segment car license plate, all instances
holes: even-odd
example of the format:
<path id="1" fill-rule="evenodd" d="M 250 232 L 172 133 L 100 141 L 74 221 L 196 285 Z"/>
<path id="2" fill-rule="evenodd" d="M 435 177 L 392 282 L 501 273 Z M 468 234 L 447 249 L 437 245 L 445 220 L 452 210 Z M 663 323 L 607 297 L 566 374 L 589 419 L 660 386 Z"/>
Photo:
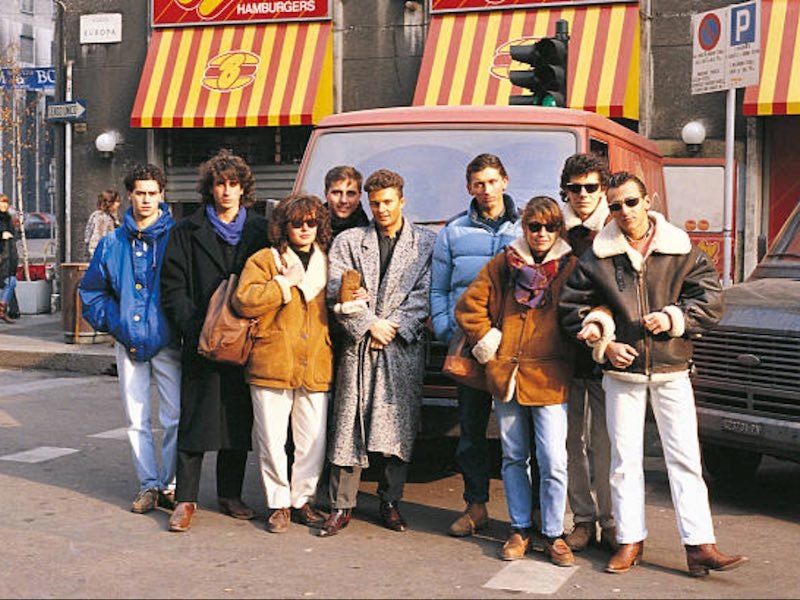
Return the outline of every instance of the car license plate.
<path id="1" fill-rule="evenodd" d="M 721 421 L 721 430 L 752 436 L 760 436 L 762 430 L 761 425 L 757 423 L 751 423 L 739 420 L 726 418 Z"/>

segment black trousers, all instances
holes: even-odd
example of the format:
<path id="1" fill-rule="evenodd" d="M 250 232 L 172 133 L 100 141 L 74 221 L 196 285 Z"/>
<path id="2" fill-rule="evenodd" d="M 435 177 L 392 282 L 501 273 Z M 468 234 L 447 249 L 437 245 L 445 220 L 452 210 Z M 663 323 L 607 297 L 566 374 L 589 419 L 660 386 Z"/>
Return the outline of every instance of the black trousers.
<path id="1" fill-rule="evenodd" d="M 331 467 L 329 492 L 332 509 L 350 509 L 355 507 L 362 472 L 362 468 L 358 466 L 340 466 L 332 463 Z M 380 457 L 383 462 L 377 493 L 382 502 L 395 502 L 402 498 L 404 485 L 407 478 L 408 464 L 396 456 Z"/>
<path id="2" fill-rule="evenodd" d="M 247 456 L 247 450 L 228 450 L 217 451 L 216 472 L 216 478 L 217 496 L 227 498 L 240 498 L 243 485 Z M 199 495 L 200 481 L 204 452 L 188 452 L 179 450 L 177 454 L 176 479 L 176 502 L 197 502 Z"/>

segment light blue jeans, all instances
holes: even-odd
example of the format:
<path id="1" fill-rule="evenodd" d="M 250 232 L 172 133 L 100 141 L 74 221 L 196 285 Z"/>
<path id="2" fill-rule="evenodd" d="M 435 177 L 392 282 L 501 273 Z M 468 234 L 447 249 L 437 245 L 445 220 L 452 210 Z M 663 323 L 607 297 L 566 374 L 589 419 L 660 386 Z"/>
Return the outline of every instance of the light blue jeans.
<path id="1" fill-rule="evenodd" d="M 177 435 L 180 412 L 180 393 L 181 371 L 179 350 L 164 348 L 149 361 L 139 362 L 131 360 L 122 344 L 115 344 L 119 386 L 128 422 L 128 434 L 135 470 L 140 483 L 140 489 L 155 488 L 162 490 L 174 489 L 177 454 Z M 159 420 L 164 432 L 161 445 L 161 455 L 160 468 L 157 460 L 151 420 L 151 378 L 155 382 L 159 395 Z"/>
<path id="2" fill-rule="evenodd" d="M 550 537 L 562 536 L 567 496 L 567 454 L 566 447 L 567 425 L 567 403 L 544 406 L 522 406 L 514 399 L 506 403 L 495 400 L 494 407 L 501 438 L 503 456 L 502 461 L 502 477 L 512 529 L 531 528 L 532 499 L 530 465 L 530 426 L 534 427 L 536 454 L 540 471 L 540 506 L 542 518 L 543 535 Z"/>
<path id="3" fill-rule="evenodd" d="M 4 281 L 5 283 L 4 287 L 0 291 L 0 302 L 5 304 L 9 304 L 16 286 L 17 280 L 15 276 L 7 276 Z"/>

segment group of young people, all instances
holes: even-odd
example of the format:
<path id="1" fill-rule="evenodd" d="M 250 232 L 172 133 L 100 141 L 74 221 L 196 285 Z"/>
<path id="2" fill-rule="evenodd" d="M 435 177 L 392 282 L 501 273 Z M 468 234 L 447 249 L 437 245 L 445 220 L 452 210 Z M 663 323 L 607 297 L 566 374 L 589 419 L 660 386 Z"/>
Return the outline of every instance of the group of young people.
<path id="1" fill-rule="evenodd" d="M 404 181 L 399 174 L 382 168 L 365 178 L 352 166 L 336 166 L 325 175 L 325 201 L 308 193 L 281 199 L 268 222 L 252 210 L 255 181 L 243 159 L 223 151 L 202 165 L 197 189 L 204 203 L 194 214 L 175 224 L 163 199 L 164 175 L 157 166 L 136 166 L 124 180 L 130 202 L 121 226 L 101 239 L 79 288 L 85 317 L 96 329 L 113 334 L 133 456 L 140 487 L 131 510 L 172 509 L 169 530 L 187 531 L 196 513 L 204 451 L 217 451 L 216 482 L 220 511 L 237 519 L 252 519 L 255 513 L 241 499 L 247 453 L 254 441 L 268 513 L 267 530 L 281 534 L 294 522 L 317 528 L 321 537 L 335 536 L 351 521 L 363 468 L 379 463 L 379 519 L 389 530 L 405 531 L 408 525 L 399 508 L 419 421 L 428 321 L 437 338 L 447 343 L 460 328 L 473 346 L 472 353 L 486 367 L 487 391 L 458 386 L 461 435 L 456 455 L 463 474 L 466 509 L 448 529 L 451 536 L 468 536 L 488 525 L 489 473 L 486 427 L 494 406 L 503 448 L 502 474 L 512 532 L 499 553 L 504 560 L 523 558 L 537 536 L 549 560 L 562 567 L 575 564 L 573 553 L 597 542 L 613 552 L 606 571 L 623 573 L 640 561 L 647 532 L 644 521 L 643 437 L 645 409 L 649 399 L 661 434 L 678 524 L 692 576 L 739 567 L 747 558 L 724 555 L 716 548 L 706 488 L 702 478 L 693 394 L 688 377 L 691 335 L 716 323 L 722 309 L 718 276 L 707 257 L 691 245 L 687 236 L 653 211 L 643 181 L 626 172 L 610 175 L 604 158 L 589 153 L 568 158 L 561 176 L 562 204 L 546 196 L 535 196 L 520 210 L 505 192 L 509 179 L 499 157 L 482 153 L 466 166 L 466 186 L 471 204 L 436 234 L 404 217 Z M 212 292 L 232 272 L 240 275 L 232 306 L 239 315 L 258 320 L 254 347 L 245 368 L 212 361 L 197 354 L 198 339 Z M 158 461 L 150 421 L 150 378 L 160 392 L 159 419 L 165 432 Z M 326 460 L 330 468 L 327 501 L 316 497 Z M 571 532 L 563 530 L 568 497 L 576 521 Z M 371 223 L 361 205 L 362 188 L 367 192 Z M 291 475 L 287 447 L 293 452 Z"/>

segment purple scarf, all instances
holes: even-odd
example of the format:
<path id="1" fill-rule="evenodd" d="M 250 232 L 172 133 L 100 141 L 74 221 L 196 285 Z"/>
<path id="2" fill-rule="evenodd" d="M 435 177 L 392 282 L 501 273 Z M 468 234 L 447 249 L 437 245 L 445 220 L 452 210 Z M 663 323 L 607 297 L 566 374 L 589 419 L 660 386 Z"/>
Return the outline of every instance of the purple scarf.
<path id="1" fill-rule="evenodd" d="M 546 306 L 550 293 L 551 283 L 563 266 L 564 260 L 551 260 L 545 263 L 537 264 L 527 264 L 512 247 L 506 247 L 507 262 L 514 276 L 514 298 L 518 304 L 532 308 L 540 308 Z"/>
<path id="2" fill-rule="evenodd" d="M 230 223 L 223 223 L 217 214 L 213 202 L 206 204 L 206 214 L 215 232 L 223 241 L 232 246 L 238 245 L 240 241 L 246 217 L 246 210 L 242 205 L 235 219 Z"/>

